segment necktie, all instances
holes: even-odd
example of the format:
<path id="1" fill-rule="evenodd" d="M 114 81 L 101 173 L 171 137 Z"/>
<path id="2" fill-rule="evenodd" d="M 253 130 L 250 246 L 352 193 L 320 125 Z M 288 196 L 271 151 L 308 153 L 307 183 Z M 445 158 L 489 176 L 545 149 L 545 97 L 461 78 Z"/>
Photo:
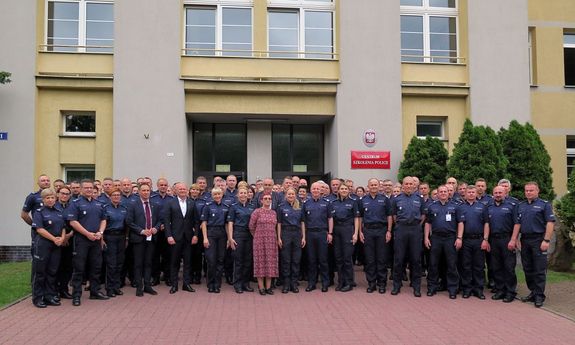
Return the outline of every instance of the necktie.
<path id="1" fill-rule="evenodd" d="M 145 208 L 146 228 L 146 229 L 150 229 L 151 227 L 152 222 L 151 219 L 151 211 L 149 206 L 149 202 L 145 201 L 147 202 L 144 202 Z"/>

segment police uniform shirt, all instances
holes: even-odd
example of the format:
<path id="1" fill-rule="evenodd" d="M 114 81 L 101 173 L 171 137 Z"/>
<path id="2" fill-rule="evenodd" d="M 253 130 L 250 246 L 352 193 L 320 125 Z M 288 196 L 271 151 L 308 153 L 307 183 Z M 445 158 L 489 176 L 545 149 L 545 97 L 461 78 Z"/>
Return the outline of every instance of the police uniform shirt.
<path id="1" fill-rule="evenodd" d="M 328 218 L 331 218 L 332 216 L 330 208 L 330 203 L 325 199 L 320 197 L 319 199 L 310 199 L 303 203 L 302 210 L 303 215 L 303 219 L 307 228 L 320 229 L 328 229 Z"/>
<path id="2" fill-rule="evenodd" d="M 111 202 L 111 200 L 109 196 L 104 192 L 105 193 L 101 193 L 96 200 L 104 205 L 110 204 Z"/>
<path id="3" fill-rule="evenodd" d="M 238 202 L 237 195 L 237 189 L 232 190 L 226 189 L 222 199 L 222 202 L 231 207 L 233 204 Z"/>
<path id="4" fill-rule="evenodd" d="M 231 206 L 227 215 L 227 222 L 233 222 L 235 227 L 242 227 L 246 228 L 249 226 L 249 222 L 251 215 L 255 209 L 254 205 L 247 202 L 243 204 L 239 202 L 235 203 Z"/>
<path id="5" fill-rule="evenodd" d="M 105 214 L 101 203 L 100 203 L 94 199 L 89 200 L 83 196 L 80 196 L 79 198 L 70 203 L 70 205 L 66 211 L 66 219 L 69 221 L 77 221 L 88 231 L 93 233 L 98 232 L 100 226 L 100 222 L 105 219 Z"/>
<path id="6" fill-rule="evenodd" d="M 42 190 L 40 190 L 34 193 L 30 193 L 26 198 L 23 206 L 22 211 L 27 212 L 25 213 L 31 212 L 32 217 L 33 216 L 35 212 L 39 209 L 44 206 L 40 195 Z"/>
<path id="7" fill-rule="evenodd" d="M 104 210 L 106 218 L 107 223 L 106 224 L 106 230 L 123 230 L 125 227 L 125 221 L 127 214 L 127 208 L 123 205 L 114 206 L 111 202 L 110 204 L 104 205 Z"/>
<path id="8" fill-rule="evenodd" d="M 359 207 L 356 201 L 348 197 L 344 199 L 338 198 L 331 202 L 331 207 L 332 217 L 334 220 L 334 224 L 340 225 L 347 225 L 354 224 L 354 220 L 356 217 L 360 217 Z"/>
<path id="9" fill-rule="evenodd" d="M 391 208 L 392 214 L 396 216 L 396 222 L 399 224 L 408 224 L 413 225 L 418 223 L 421 219 L 424 214 L 424 203 L 423 198 L 419 195 L 414 193 L 410 195 L 404 194 L 406 193 L 401 193 L 391 200 Z"/>
<path id="10" fill-rule="evenodd" d="M 200 219 L 203 211 L 203 209 L 207 202 L 203 199 L 199 198 L 195 199 L 190 199 L 194 201 L 194 225 L 196 228 L 196 230 L 199 230 L 199 226 L 197 226 L 201 223 Z"/>
<path id="11" fill-rule="evenodd" d="M 477 198 L 477 200 L 486 206 L 487 206 L 493 202 L 493 197 L 487 194 L 485 194 L 480 197 Z"/>
<path id="12" fill-rule="evenodd" d="M 229 209 L 227 205 L 222 202 L 219 205 L 215 202 L 208 202 L 204 207 L 201 216 L 200 221 L 206 221 L 208 227 L 219 226 L 223 227 L 225 225 Z"/>
<path id="13" fill-rule="evenodd" d="M 555 222 L 555 216 L 551 204 L 544 200 L 537 198 L 530 203 L 527 201 L 520 203 L 517 207 L 517 216 L 516 223 L 521 225 L 520 231 L 522 234 L 545 233 L 547 222 Z"/>
<path id="14" fill-rule="evenodd" d="M 336 200 L 337 198 L 338 200 L 338 195 L 333 193 L 331 193 L 325 197 L 326 200 L 330 202 L 332 202 Z"/>
<path id="15" fill-rule="evenodd" d="M 458 207 L 459 217 L 458 221 L 465 223 L 464 231 L 468 234 L 472 234 L 483 233 L 484 228 L 484 224 L 488 222 L 488 216 L 487 207 L 482 203 L 478 201 L 475 201 L 471 204 L 466 201 Z"/>
<path id="16" fill-rule="evenodd" d="M 370 194 L 366 194 L 363 198 L 359 200 L 360 215 L 363 217 L 363 223 L 368 224 L 387 224 L 387 218 L 391 213 L 391 208 L 390 199 L 384 195 L 377 193 L 375 197 Z"/>
<path id="17" fill-rule="evenodd" d="M 199 196 L 199 199 L 203 200 L 207 203 L 208 202 L 214 201 L 213 200 L 211 193 L 212 192 L 206 191 Z"/>
<path id="18" fill-rule="evenodd" d="M 519 199 L 516 198 L 512 196 L 508 196 L 504 199 L 509 202 L 515 206 L 519 204 L 520 203 Z"/>
<path id="19" fill-rule="evenodd" d="M 424 214 L 426 214 L 427 216 L 427 212 L 429 207 L 434 201 L 432 198 L 428 197 L 426 201 L 424 198 Z"/>
<path id="20" fill-rule="evenodd" d="M 495 234 L 512 233 L 516 217 L 515 210 L 516 210 L 515 205 L 506 199 L 499 204 L 497 204 L 495 200 L 488 207 L 488 214 L 491 234 Z"/>
<path id="21" fill-rule="evenodd" d="M 282 226 L 293 226 L 300 227 L 302 219 L 302 211 L 301 207 L 295 210 L 289 202 L 282 202 L 278 207 L 277 212 L 276 210 L 278 223 L 282 224 Z"/>
<path id="22" fill-rule="evenodd" d="M 455 202 L 447 200 L 445 204 L 438 200 L 433 202 L 428 206 L 427 211 L 426 223 L 431 224 L 431 230 L 434 232 L 443 232 L 455 233 L 457 232 L 458 218 L 458 206 Z"/>
<path id="23" fill-rule="evenodd" d="M 122 194 L 121 200 L 121 204 L 123 205 L 127 208 L 129 208 L 131 203 L 141 200 L 140 199 L 136 194 L 131 194 L 128 196 Z"/>
<path id="24" fill-rule="evenodd" d="M 65 225 L 65 220 L 62 212 L 54 207 L 42 207 L 34 213 L 32 226 L 35 228 L 42 228 L 44 229 L 54 236 L 58 237 L 62 235 L 62 230 Z"/>

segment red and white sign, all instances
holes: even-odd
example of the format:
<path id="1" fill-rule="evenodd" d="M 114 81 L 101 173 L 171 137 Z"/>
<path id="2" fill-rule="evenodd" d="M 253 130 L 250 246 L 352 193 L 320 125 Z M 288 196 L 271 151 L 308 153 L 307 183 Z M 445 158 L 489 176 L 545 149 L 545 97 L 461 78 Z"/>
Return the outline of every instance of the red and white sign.
<path id="1" fill-rule="evenodd" d="M 390 151 L 351 151 L 351 169 L 390 169 Z"/>

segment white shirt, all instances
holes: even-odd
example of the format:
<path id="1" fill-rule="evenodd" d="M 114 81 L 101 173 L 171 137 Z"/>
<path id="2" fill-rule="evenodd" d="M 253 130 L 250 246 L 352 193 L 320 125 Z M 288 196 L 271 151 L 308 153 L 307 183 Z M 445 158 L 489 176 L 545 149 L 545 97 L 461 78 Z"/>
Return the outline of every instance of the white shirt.
<path id="1" fill-rule="evenodd" d="M 182 214 L 183 217 L 185 217 L 187 210 L 187 199 L 182 199 L 178 197 L 178 199 L 180 207 Z"/>

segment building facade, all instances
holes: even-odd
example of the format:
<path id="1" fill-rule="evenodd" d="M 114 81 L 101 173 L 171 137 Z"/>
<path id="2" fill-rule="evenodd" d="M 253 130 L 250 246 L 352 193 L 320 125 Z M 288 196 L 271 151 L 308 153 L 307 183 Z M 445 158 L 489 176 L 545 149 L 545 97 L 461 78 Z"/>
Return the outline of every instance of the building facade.
<path id="1" fill-rule="evenodd" d="M 276 178 L 294 174 L 312 179 L 340 176 L 353 179 L 361 186 L 372 176 L 395 179 L 404 150 L 412 136 L 438 135 L 451 151 L 467 118 L 496 130 L 514 120 L 534 123 L 551 155 L 555 192 L 565 194 L 568 170 L 575 166 L 575 88 L 575 2 L 567 0 L 360 0 L 187 0 L 167 1 L 145 0 L 7 0 L 0 2 L 0 13 L 7 14 L 0 24 L 0 69 L 12 72 L 14 82 L 0 87 L 0 131 L 7 134 L 0 142 L 2 189 L 13 197 L 1 200 L 0 246 L 26 246 L 30 236 L 19 216 L 22 200 L 35 186 L 36 177 L 42 173 L 67 180 L 85 177 L 167 177 L 171 182 L 232 174 L 250 182 L 269 176 Z M 389 151 L 389 169 L 351 169 L 351 151 Z"/>

